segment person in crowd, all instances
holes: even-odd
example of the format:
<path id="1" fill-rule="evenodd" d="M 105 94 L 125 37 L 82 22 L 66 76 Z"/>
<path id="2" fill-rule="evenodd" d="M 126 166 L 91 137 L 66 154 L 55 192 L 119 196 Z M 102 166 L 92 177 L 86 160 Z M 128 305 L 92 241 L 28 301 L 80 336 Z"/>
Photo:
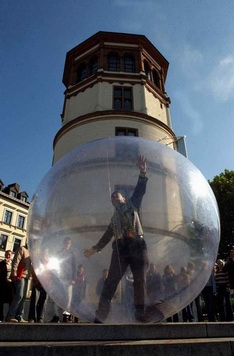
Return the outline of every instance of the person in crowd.
<path id="1" fill-rule="evenodd" d="M 209 322 L 216 322 L 217 320 L 215 309 L 215 301 L 214 299 L 217 292 L 215 280 L 214 275 L 214 271 L 212 271 L 210 277 L 202 291 L 202 296 L 204 301 L 205 307 L 207 314 L 207 318 Z"/>
<path id="2" fill-rule="evenodd" d="M 162 277 L 162 281 L 164 289 L 164 298 L 166 301 L 168 300 L 177 294 L 177 277 L 174 268 L 170 265 L 166 265 Z M 178 312 L 171 317 L 167 318 L 167 321 L 170 322 L 177 322 L 179 321 L 179 317 Z"/>
<path id="3" fill-rule="evenodd" d="M 190 303 L 190 307 L 192 318 L 191 316 L 191 321 L 195 319 L 194 314 L 193 307 L 194 303 L 195 303 L 197 314 L 197 318 L 198 322 L 202 322 L 203 320 L 203 316 L 201 304 L 201 294 L 199 293 L 195 300 Z M 189 277 L 190 275 L 190 280 L 192 283 L 194 276 L 195 278 L 195 266 L 193 262 L 188 262 L 187 266 Z"/>
<path id="4" fill-rule="evenodd" d="M 124 285 L 122 298 L 124 305 L 126 313 L 126 315 L 128 315 L 129 320 L 133 321 L 132 320 L 132 316 L 134 315 L 134 277 L 130 267 L 128 267 L 124 277 Z"/>
<path id="5" fill-rule="evenodd" d="M 99 298 L 100 297 L 103 289 L 104 283 L 108 276 L 108 269 L 103 269 L 101 278 L 98 281 L 96 288 L 96 294 Z"/>
<path id="6" fill-rule="evenodd" d="M 74 283 L 72 292 L 72 296 L 71 309 L 76 309 L 76 308 L 81 302 L 85 297 L 86 293 L 86 277 L 85 273 L 84 266 L 80 264 L 78 267 L 77 274 Z M 72 319 L 75 322 L 79 322 L 79 318 L 75 316 L 73 316 Z"/>
<path id="7" fill-rule="evenodd" d="M 32 269 L 32 288 L 31 292 L 29 309 L 28 320 L 30 323 L 37 322 L 42 323 L 44 322 L 44 318 L 47 302 L 47 294 L 43 287 L 42 286 L 35 273 L 34 269 Z"/>
<path id="8" fill-rule="evenodd" d="M 61 305 L 66 306 L 65 312 L 61 310 L 63 309 L 56 303 L 54 301 L 52 306 L 54 310 L 54 314 L 50 322 L 56 323 L 60 322 L 60 315 L 63 314 L 62 322 L 70 321 L 71 317 L 69 312 L 66 311 L 70 309 L 72 296 L 72 288 L 75 283 L 76 275 L 76 260 L 74 252 L 72 248 L 72 242 L 70 237 L 65 237 L 63 241 L 63 246 L 58 252 L 58 259 L 60 263 L 60 269 L 57 277 L 54 272 L 52 278 L 57 279 L 57 284 L 60 284 L 60 295 Z"/>
<path id="9" fill-rule="evenodd" d="M 58 258 L 61 264 L 61 270 L 60 268 L 59 278 L 63 287 L 64 298 L 63 302 L 69 310 L 72 296 L 72 288 L 75 282 L 76 276 L 76 260 L 74 252 L 72 248 L 72 242 L 70 238 L 66 236 L 63 242 L 63 247 L 58 253 Z M 66 303 L 64 303 L 65 299 Z"/>
<path id="10" fill-rule="evenodd" d="M 15 254 L 12 262 L 11 279 L 14 283 L 15 289 L 15 293 L 11 304 L 10 305 L 6 319 L 7 322 L 26 322 L 23 317 L 24 315 L 24 306 L 26 298 L 29 280 L 31 276 L 31 271 L 32 267 L 28 249 L 26 244 L 26 246 L 22 246 L 17 250 Z"/>
<path id="11" fill-rule="evenodd" d="M 4 319 L 4 303 L 8 303 L 10 305 L 13 299 L 14 293 L 14 286 L 10 278 L 12 265 L 12 251 L 8 249 L 5 253 L 5 258 L 0 263 L 0 321 L 1 323 Z"/>
<path id="12" fill-rule="evenodd" d="M 151 304 L 157 301 L 162 300 L 163 296 L 163 286 L 161 274 L 156 270 L 156 266 L 154 263 L 150 263 L 149 269 L 147 273 L 147 290 L 148 300 L 150 304 Z"/>
<path id="13" fill-rule="evenodd" d="M 105 281 L 99 302 L 98 308 L 94 322 L 104 322 L 107 318 L 109 314 L 111 305 L 111 301 L 116 291 L 118 285 L 129 265 L 134 277 L 134 294 L 135 316 L 136 320 L 141 321 L 144 317 L 146 298 L 146 276 L 148 265 L 147 248 L 139 215 L 139 211 L 144 193 L 145 195 L 147 181 L 146 172 L 146 159 L 142 156 L 138 156 L 138 165 L 140 172 L 139 178 L 132 197 L 128 200 L 118 191 L 112 192 L 111 199 L 112 203 L 115 207 L 115 211 L 108 227 L 105 233 L 96 245 L 84 251 L 85 256 L 89 258 L 95 253 L 101 251 L 114 236 L 113 249 L 108 277 Z"/>
<path id="14" fill-rule="evenodd" d="M 181 267 L 179 275 L 177 277 L 177 283 L 178 291 L 181 293 L 187 289 L 187 288 L 190 284 L 191 280 L 187 267 Z M 183 308 L 182 311 L 182 317 L 184 322 L 190 321 L 190 322 L 194 321 L 194 318 L 193 313 L 192 313 L 190 304 Z"/>
<path id="15" fill-rule="evenodd" d="M 217 268 L 215 274 L 215 279 L 217 290 L 217 304 L 219 316 L 219 320 L 222 321 L 233 321 L 233 313 L 230 300 L 230 286 L 229 282 L 228 273 L 226 269 L 225 268 L 225 263 L 222 259 L 218 259 L 217 262 Z"/>
<path id="16" fill-rule="evenodd" d="M 228 274 L 229 281 L 230 287 L 230 294 L 234 295 L 234 249 L 231 249 L 229 252 L 226 264 L 225 265 L 225 269 L 227 270 Z"/>

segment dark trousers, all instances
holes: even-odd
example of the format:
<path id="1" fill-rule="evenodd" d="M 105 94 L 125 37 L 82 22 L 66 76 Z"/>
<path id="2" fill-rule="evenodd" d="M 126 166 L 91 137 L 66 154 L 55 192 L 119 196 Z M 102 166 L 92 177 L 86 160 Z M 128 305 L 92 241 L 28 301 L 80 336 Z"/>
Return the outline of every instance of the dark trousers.
<path id="1" fill-rule="evenodd" d="M 44 316 L 47 302 L 47 294 L 43 288 L 39 289 L 41 290 L 36 289 L 36 287 L 33 287 L 32 290 L 30 300 L 29 312 L 28 316 L 28 320 L 33 320 L 36 322 L 40 320 L 44 320 Z"/>
<path id="2" fill-rule="evenodd" d="M 215 307 L 214 298 L 213 287 L 211 286 L 205 286 L 202 292 L 202 296 L 204 300 L 207 316 L 209 322 L 213 322 L 217 321 L 215 314 Z"/>
<path id="3" fill-rule="evenodd" d="M 177 312 L 176 314 L 175 314 L 171 317 L 167 318 L 167 322 L 179 322 L 179 316 Z"/>
<path id="4" fill-rule="evenodd" d="M 195 299 L 194 301 L 196 306 L 197 314 L 198 322 L 202 322 L 203 320 L 203 315 L 201 305 L 201 300 L 200 293 Z M 190 307 L 192 312 L 193 320 L 194 318 L 193 303 L 193 301 L 190 305 Z"/>
<path id="5" fill-rule="evenodd" d="M 230 293 L 229 289 L 225 286 L 217 286 L 217 301 L 219 316 L 220 321 L 232 321 L 233 319 L 233 313 L 230 301 Z"/>
<path id="6" fill-rule="evenodd" d="M 6 303 L 10 305 L 13 299 L 14 293 L 14 283 L 7 281 L 6 282 L 1 284 L 0 287 L 0 320 L 3 321 L 4 319 L 4 312 L 3 314 L 4 308 L 4 303 Z"/>
<path id="7" fill-rule="evenodd" d="M 187 305 L 183 310 L 182 308 L 182 318 L 184 322 L 191 321 L 189 322 L 194 321 L 194 316 L 192 311 L 191 304 Z"/>
<path id="8" fill-rule="evenodd" d="M 101 321 L 105 321 L 110 311 L 111 301 L 116 291 L 118 284 L 129 266 L 130 266 L 134 280 L 133 284 L 134 292 L 134 302 L 137 316 L 138 313 L 143 313 L 146 299 L 146 276 L 148 264 L 147 249 L 146 244 L 144 239 L 140 237 L 136 237 L 135 239 L 127 238 L 116 240 L 113 245 L 113 249 L 109 271 L 107 279 L 105 280 L 99 303 L 98 309 L 96 313 L 97 318 Z"/>

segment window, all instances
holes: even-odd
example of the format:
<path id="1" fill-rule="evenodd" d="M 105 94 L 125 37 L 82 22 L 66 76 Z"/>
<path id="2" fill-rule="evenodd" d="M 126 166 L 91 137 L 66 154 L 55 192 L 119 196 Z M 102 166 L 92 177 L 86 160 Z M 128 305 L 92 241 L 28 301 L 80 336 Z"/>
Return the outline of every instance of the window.
<path id="1" fill-rule="evenodd" d="M 27 197 L 25 196 L 21 196 L 21 201 L 26 202 L 27 202 Z"/>
<path id="2" fill-rule="evenodd" d="M 138 135 L 138 129 L 130 128 L 116 128 L 115 133 L 116 136 L 133 136 L 137 137 Z"/>
<path id="3" fill-rule="evenodd" d="M 8 210 L 5 210 L 3 222 L 7 224 L 11 224 L 12 216 L 12 212 Z"/>
<path id="4" fill-rule="evenodd" d="M 0 234 L 0 250 L 6 250 L 6 247 L 8 236 L 4 234 Z"/>
<path id="5" fill-rule="evenodd" d="M 127 162 L 130 161 L 132 162 L 136 160 L 136 158 L 139 154 L 138 146 L 138 142 L 133 141 L 126 150 L 126 146 L 122 144 L 122 139 L 120 139 L 117 143 L 115 149 L 115 157 L 117 161 L 123 161 Z M 115 135 L 118 136 L 123 136 L 134 137 L 138 136 L 138 129 L 132 128 L 120 127 L 116 127 L 115 131 Z"/>
<path id="6" fill-rule="evenodd" d="M 160 88 L 160 79 L 158 74 L 156 70 L 153 70 L 153 81 L 155 85 L 159 88 Z"/>
<path id="7" fill-rule="evenodd" d="M 22 229 L 24 228 L 25 218 L 24 216 L 19 215 L 18 218 L 17 226 Z"/>
<path id="8" fill-rule="evenodd" d="M 114 87 L 114 99 L 113 108 L 117 110 L 119 109 L 130 110 L 132 109 L 132 88 L 126 87 Z"/>
<path id="9" fill-rule="evenodd" d="M 77 74 L 77 82 L 79 82 L 83 80 L 87 77 L 87 70 L 86 65 L 87 64 L 83 63 L 78 67 Z"/>
<path id="10" fill-rule="evenodd" d="M 15 191 L 10 191 L 10 196 L 11 196 L 15 198 L 16 198 L 17 194 Z"/>
<path id="11" fill-rule="evenodd" d="M 148 80 L 151 80 L 151 72 L 150 67 L 148 63 L 149 62 L 144 61 L 144 67 L 146 76 Z"/>
<path id="12" fill-rule="evenodd" d="M 112 53 L 108 55 L 107 62 L 108 63 L 107 67 L 109 71 L 119 71 L 120 69 L 120 61 L 119 57 L 116 53 Z"/>
<path id="13" fill-rule="evenodd" d="M 133 56 L 131 55 L 125 55 L 123 58 L 123 71 L 127 72 L 131 72 L 131 73 L 135 72 L 135 60 Z"/>
<path id="14" fill-rule="evenodd" d="M 17 238 L 15 238 L 13 249 L 13 252 L 16 252 L 21 245 L 21 239 Z"/>
<path id="15" fill-rule="evenodd" d="M 96 74 L 98 67 L 98 62 L 97 57 L 94 57 L 90 60 L 89 65 L 89 71 L 88 75 L 91 75 L 89 76 Z"/>

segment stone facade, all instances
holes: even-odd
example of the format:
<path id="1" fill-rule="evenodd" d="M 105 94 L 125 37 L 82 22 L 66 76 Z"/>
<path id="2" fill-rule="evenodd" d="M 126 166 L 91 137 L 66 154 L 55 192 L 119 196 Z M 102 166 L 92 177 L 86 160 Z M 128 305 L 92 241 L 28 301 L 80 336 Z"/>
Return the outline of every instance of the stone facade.
<path id="1" fill-rule="evenodd" d="M 25 244 L 26 240 L 26 232 L 28 212 L 30 204 L 27 201 L 28 196 L 26 192 L 20 192 L 20 187 L 17 183 L 6 186 L 5 189 L 1 183 L 0 190 L 0 260 L 4 259 L 4 255 L 6 250 L 12 250 L 14 253 L 18 247 Z"/>

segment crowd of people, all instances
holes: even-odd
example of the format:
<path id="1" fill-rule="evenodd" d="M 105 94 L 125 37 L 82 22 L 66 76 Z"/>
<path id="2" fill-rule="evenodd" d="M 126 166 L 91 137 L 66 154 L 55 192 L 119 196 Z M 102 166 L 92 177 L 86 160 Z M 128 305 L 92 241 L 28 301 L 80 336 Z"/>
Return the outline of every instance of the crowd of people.
<path id="1" fill-rule="evenodd" d="M 229 322 L 233 321 L 233 307 L 231 302 L 231 298 L 234 298 L 234 249 L 231 249 L 226 261 L 218 258 L 211 273 L 210 277 L 205 286 L 198 296 L 188 305 L 181 310 L 181 321 L 186 322 L 191 322 L 196 321 L 200 322 L 205 321 L 214 322 L 218 321 L 223 322 Z M 188 287 L 192 280 L 195 272 L 195 266 L 193 262 L 189 262 L 186 267 L 181 267 L 179 274 L 176 274 L 174 269 L 170 264 L 165 267 L 162 275 L 156 270 L 156 266 L 151 262 L 147 275 L 147 290 L 149 303 L 150 302 L 161 299 L 166 300 L 174 294 L 179 293 Z M 176 314 L 167 319 L 167 321 L 179 322 L 179 313 Z M 194 305 L 196 308 L 196 313 L 194 309 Z"/>
<path id="2" fill-rule="evenodd" d="M 128 198 L 123 195 L 121 191 L 114 191 L 111 195 L 111 202 L 114 208 L 114 212 L 104 233 L 94 246 L 84 249 L 84 256 L 89 259 L 96 253 L 101 252 L 112 239 L 112 251 L 109 269 L 103 271 L 102 277 L 97 283 L 96 291 L 99 301 L 95 316 L 94 322 L 98 323 L 103 322 L 107 319 L 111 310 L 112 300 L 115 296 L 120 281 L 125 276 L 126 295 L 128 300 L 132 300 L 131 306 L 136 321 L 148 322 L 149 318 L 147 314 L 146 305 L 151 305 L 171 299 L 173 295 L 179 295 L 185 292 L 194 279 L 196 271 L 193 261 L 181 267 L 179 273 L 176 273 L 172 265 L 166 265 L 161 276 L 155 263 L 149 263 L 148 259 L 147 244 L 144 238 L 144 233 L 139 212 L 148 182 L 146 158 L 140 154 L 137 158 L 137 166 L 139 170 L 139 175 L 132 195 Z M 27 246 L 22 246 L 16 252 L 12 261 L 12 251 L 6 251 L 5 258 L 0 265 L 0 321 L 4 320 L 3 311 L 3 306 L 5 302 L 9 303 L 9 309 L 4 321 L 9 322 L 25 322 L 24 315 L 24 306 L 30 277 L 33 281 L 30 300 L 28 322 L 44 322 L 44 319 L 48 296 L 40 282 L 32 266 Z M 57 306 L 62 305 L 68 310 L 76 310 L 78 306 L 85 297 L 86 281 L 84 267 L 80 264 L 77 269 L 75 253 L 71 247 L 72 242 L 70 237 L 64 237 L 62 249 L 58 251 L 57 258 L 63 262 L 59 274 L 51 271 L 47 268 L 49 263 L 49 249 L 44 247 L 40 263 L 47 275 L 47 290 L 49 295 L 57 295 L 57 299 L 54 305 L 54 314 L 51 321 L 56 322 L 60 321 L 61 308 Z M 232 250 L 226 262 L 218 258 L 207 284 L 199 296 L 182 310 L 182 321 L 187 322 L 195 321 L 193 305 L 196 304 L 197 318 L 198 322 L 204 320 L 201 304 L 201 296 L 204 301 L 208 321 L 233 321 L 233 315 L 229 292 L 234 290 L 234 250 Z M 73 317 L 65 309 L 63 321 L 78 321 L 77 317 Z M 178 313 L 170 317 L 168 321 L 179 321 Z M 59 289 L 56 294 L 54 279 L 56 279 Z M 160 312 L 155 308 L 154 312 Z"/>
<path id="3" fill-rule="evenodd" d="M 13 257 L 12 251 L 6 251 L 4 260 L 0 262 L 0 321 L 13 322 L 45 322 L 45 315 L 48 299 L 48 295 L 42 286 L 31 264 L 29 252 L 27 246 L 22 246 L 16 252 Z M 233 321 L 233 314 L 231 298 L 234 294 L 234 249 L 232 249 L 226 261 L 218 259 L 214 266 L 212 273 L 204 288 L 194 301 L 182 309 L 181 313 L 177 313 L 166 319 L 167 322 L 180 322 L 207 321 L 211 322 L 220 321 Z M 172 265 L 166 265 L 161 275 L 157 269 L 156 264 L 150 262 L 146 278 L 147 300 L 147 304 L 152 304 L 158 301 L 166 300 L 187 288 L 191 281 L 195 272 L 195 267 L 193 263 L 189 262 L 186 267 L 182 267 L 177 275 Z M 71 280 L 72 289 L 70 301 L 72 307 L 81 302 L 86 296 L 86 277 L 83 265 L 79 265 L 72 281 Z M 79 322 L 79 318 L 62 309 L 54 302 L 54 315 L 50 322 Z M 125 296 L 133 307 L 134 303 L 133 275 L 130 269 L 125 274 Z M 100 297 L 109 272 L 108 269 L 104 269 L 96 285 L 96 297 Z M 28 284 L 31 278 L 31 288 L 30 299 L 27 318 L 24 309 L 27 294 Z M 4 305 L 6 302 L 9 306 L 7 314 L 4 319 Z M 68 239 L 65 244 L 69 251 L 71 241 Z"/>

